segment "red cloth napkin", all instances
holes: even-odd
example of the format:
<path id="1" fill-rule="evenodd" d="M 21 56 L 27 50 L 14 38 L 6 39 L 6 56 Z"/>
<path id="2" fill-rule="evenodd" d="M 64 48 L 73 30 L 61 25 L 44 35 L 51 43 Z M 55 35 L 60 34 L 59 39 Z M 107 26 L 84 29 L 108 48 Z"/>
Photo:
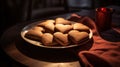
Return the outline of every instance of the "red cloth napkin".
<path id="1" fill-rule="evenodd" d="M 70 18 L 68 19 L 70 20 L 79 22 L 84 24 L 88 26 L 92 29 L 93 33 L 93 39 L 94 41 L 92 47 L 88 50 L 80 51 L 79 50 L 78 55 L 80 59 L 81 64 L 85 67 L 120 67 L 120 41 L 118 42 L 113 42 L 106 40 L 102 38 L 97 30 L 95 23 L 91 18 L 87 17 L 82 17 L 76 14 L 72 14 Z M 118 32 L 120 32 L 120 28 L 116 28 L 114 29 Z"/>

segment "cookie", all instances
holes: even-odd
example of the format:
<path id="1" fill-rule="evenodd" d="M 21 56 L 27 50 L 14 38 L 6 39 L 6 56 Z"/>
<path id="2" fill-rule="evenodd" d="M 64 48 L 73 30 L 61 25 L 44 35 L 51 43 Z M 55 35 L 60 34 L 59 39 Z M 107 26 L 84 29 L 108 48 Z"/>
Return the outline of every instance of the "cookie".
<path id="1" fill-rule="evenodd" d="M 89 39 L 89 34 L 86 32 L 81 32 L 77 30 L 71 30 L 68 34 L 68 36 L 73 43 L 78 44 L 88 39 Z"/>
<path id="2" fill-rule="evenodd" d="M 43 28 L 46 24 L 51 23 L 55 23 L 55 21 L 53 20 L 46 20 L 42 22 L 41 21 L 38 25 L 37 23 L 37 26 L 42 26 Z"/>
<path id="3" fill-rule="evenodd" d="M 47 23 L 44 27 L 47 33 L 53 33 L 54 31 L 54 27 L 55 29 L 54 23 L 48 22 L 50 23 Z"/>
<path id="4" fill-rule="evenodd" d="M 47 46 L 51 46 L 55 45 L 55 43 L 53 39 L 53 35 L 49 33 L 44 33 L 42 37 L 42 41 L 43 45 Z"/>
<path id="5" fill-rule="evenodd" d="M 61 33 L 66 33 L 72 29 L 74 28 L 70 25 L 57 24 L 55 26 L 56 31 L 63 32 Z"/>
<path id="6" fill-rule="evenodd" d="M 45 32 L 45 29 L 43 27 L 35 26 L 36 27 L 32 27 L 31 29 L 37 31 Z"/>
<path id="7" fill-rule="evenodd" d="M 68 35 L 66 34 L 64 34 L 60 32 L 58 32 L 54 33 L 54 35 L 55 41 L 59 43 L 60 45 L 65 46 L 69 45 Z"/>
<path id="8" fill-rule="evenodd" d="M 76 30 L 83 31 L 90 32 L 89 29 L 89 27 L 81 23 L 74 23 L 73 25 L 73 29 Z"/>
<path id="9" fill-rule="evenodd" d="M 56 18 L 55 23 L 56 24 L 71 24 L 71 21 L 66 20 L 63 18 Z"/>
<path id="10" fill-rule="evenodd" d="M 41 39 L 41 38 L 43 34 L 42 32 L 37 30 L 32 30 L 32 29 L 28 31 L 25 35 L 26 38 L 33 40 L 39 41 L 40 43 Z"/>

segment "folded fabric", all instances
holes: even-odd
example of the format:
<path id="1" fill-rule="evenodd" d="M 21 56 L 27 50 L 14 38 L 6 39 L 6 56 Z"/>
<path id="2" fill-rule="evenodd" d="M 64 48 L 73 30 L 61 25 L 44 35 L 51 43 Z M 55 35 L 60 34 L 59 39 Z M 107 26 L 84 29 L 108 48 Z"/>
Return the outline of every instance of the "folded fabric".
<path id="1" fill-rule="evenodd" d="M 94 21 L 90 18 L 88 17 L 82 17 L 76 14 L 72 14 L 70 18 L 68 19 L 70 20 L 79 22 L 84 24 L 88 26 L 92 29 L 93 35 L 93 42 L 94 40 L 92 47 L 88 50 L 79 51 L 78 54 L 78 55 L 80 59 L 80 63 L 81 63 L 83 67 L 120 67 L 120 40 L 116 42 L 112 42 L 103 38 L 101 35 L 101 32 L 99 32 L 98 33 L 97 28 Z M 120 34 L 119 31 L 120 33 L 120 28 L 111 28 L 113 29 Z M 114 33 L 113 35 L 115 35 Z"/>

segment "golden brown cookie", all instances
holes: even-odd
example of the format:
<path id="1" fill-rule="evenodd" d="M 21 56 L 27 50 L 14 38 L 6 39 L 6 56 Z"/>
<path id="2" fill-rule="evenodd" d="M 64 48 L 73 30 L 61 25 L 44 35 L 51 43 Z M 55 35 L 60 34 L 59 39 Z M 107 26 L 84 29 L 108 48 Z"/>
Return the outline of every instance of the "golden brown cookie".
<path id="1" fill-rule="evenodd" d="M 54 31 L 54 27 L 55 29 L 54 23 L 48 22 L 50 23 L 47 23 L 44 27 L 46 31 L 46 32 L 51 33 L 55 32 Z"/>
<path id="2" fill-rule="evenodd" d="M 89 32 L 89 27 L 81 23 L 74 23 L 73 25 L 73 29 L 76 30 Z"/>
<path id="3" fill-rule="evenodd" d="M 51 23 L 55 23 L 55 20 L 46 20 L 42 22 L 36 25 L 38 26 L 42 26 L 43 28 L 46 24 Z"/>
<path id="4" fill-rule="evenodd" d="M 54 23 L 59 24 L 71 24 L 71 21 L 66 20 L 63 18 L 56 18 L 56 22 Z"/>
<path id="5" fill-rule="evenodd" d="M 60 45 L 64 46 L 67 46 L 69 44 L 68 35 L 69 34 L 64 34 L 60 32 L 56 32 L 55 34 L 54 32 L 54 36 L 56 43 L 57 41 Z"/>
<path id="6" fill-rule="evenodd" d="M 72 25 L 66 25 L 60 24 L 56 24 L 55 27 L 56 31 L 60 31 L 59 32 L 65 33 L 73 29 Z"/>
<path id="7" fill-rule="evenodd" d="M 53 39 L 53 35 L 49 33 L 44 33 L 42 37 L 42 41 L 43 45 L 48 46 L 52 46 L 56 44 L 54 40 Z"/>
<path id="8" fill-rule="evenodd" d="M 44 28 L 39 26 L 34 26 L 36 27 L 32 27 L 31 29 L 37 31 L 45 32 L 45 29 Z"/>
<path id="9" fill-rule="evenodd" d="M 26 38 L 38 41 L 41 41 L 41 38 L 43 34 L 42 32 L 37 30 L 32 30 L 32 29 L 28 31 L 25 35 Z"/>
<path id="10" fill-rule="evenodd" d="M 71 30 L 68 34 L 68 36 L 73 43 L 78 44 L 88 39 L 89 39 L 89 34 L 86 32 L 80 32 L 77 30 Z"/>

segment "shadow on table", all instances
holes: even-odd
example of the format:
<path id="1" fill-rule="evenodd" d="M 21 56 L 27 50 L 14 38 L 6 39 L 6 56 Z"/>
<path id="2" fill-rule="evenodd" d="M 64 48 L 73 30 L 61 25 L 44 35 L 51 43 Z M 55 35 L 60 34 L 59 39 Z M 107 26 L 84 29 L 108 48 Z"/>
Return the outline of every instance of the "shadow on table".
<path id="1" fill-rule="evenodd" d="M 34 45 L 30 44 L 26 42 L 22 39 L 20 37 L 21 41 L 16 42 L 17 45 L 16 46 L 20 52 L 24 53 L 23 54 L 28 56 L 29 57 L 39 60 L 51 62 L 67 62 L 78 61 L 79 60 L 77 52 L 78 53 L 80 51 L 85 50 L 89 50 L 91 47 L 93 43 L 93 39 L 90 40 L 90 41 L 83 45 L 76 47 L 71 48 L 59 49 L 54 49 L 48 48 L 38 47 Z"/>

